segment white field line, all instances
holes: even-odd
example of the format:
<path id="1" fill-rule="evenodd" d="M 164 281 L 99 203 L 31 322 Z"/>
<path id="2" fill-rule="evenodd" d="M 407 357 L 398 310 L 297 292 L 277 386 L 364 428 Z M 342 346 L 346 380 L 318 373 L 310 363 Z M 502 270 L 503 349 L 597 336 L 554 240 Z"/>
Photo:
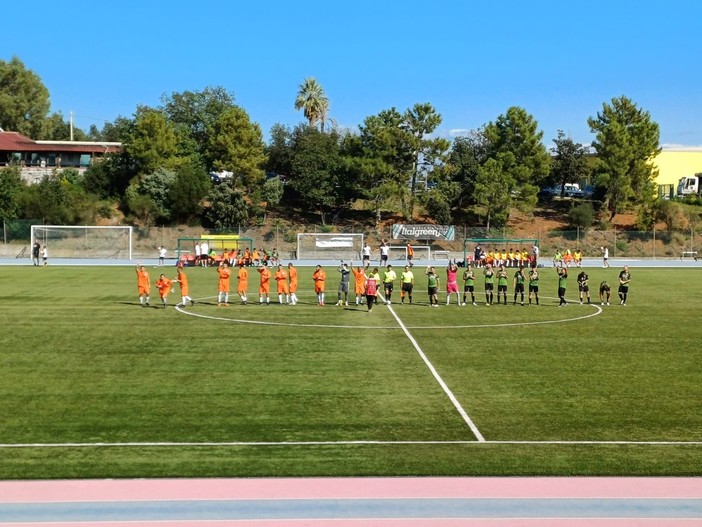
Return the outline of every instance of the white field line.
<path id="1" fill-rule="evenodd" d="M 624 445 L 659 446 L 702 446 L 702 441 L 670 441 L 584 440 L 487 440 L 479 441 L 457 440 L 416 440 L 400 441 L 351 440 L 347 441 L 265 441 L 249 442 L 242 441 L 216 442 L 128 442 L 32 443 L 0 444 L 0 449 L 59 448 L 143 448 L 152 447 L 161 448 L 184 447 L 271 447 L 294 446 L 344 446 L 365 445 L 369 446 L 416 445 L 533 445 L 551 445 L 574 446 L 581 445 L 604 446 Z"/>
<path id="2" fill-rule="evenodd" d="M 426 356 L 417 342 L 399 317 L 395 312 L 391 304 L 386 304 L 389 310 L 421 358 L 463 419 L 467 424 L 479 442 L 484 442 L 485 440 L 475 424 L 464 409 Z M 385 301 L 384 297 L 381 294 L 377 295 Z"/>

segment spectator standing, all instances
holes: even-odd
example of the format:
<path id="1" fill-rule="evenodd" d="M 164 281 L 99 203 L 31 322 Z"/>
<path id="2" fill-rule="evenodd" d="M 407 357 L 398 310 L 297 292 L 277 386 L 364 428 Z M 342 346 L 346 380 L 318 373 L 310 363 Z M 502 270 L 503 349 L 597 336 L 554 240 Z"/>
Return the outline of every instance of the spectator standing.
<path id="1" fill-rule="evenodd" d="M 47 266 L 48 264 L 48 249 L 46 245 L 45 244 L 42 248 L 42 253 L 43 266 Z"/>
<path id="2" fill-rule="evenodd" d="M 165 264 L 165 259 L 167 252 L 166 248 L 162 246 L 159 246 L 158 251 L 158 266 L 162 268 Z"/>

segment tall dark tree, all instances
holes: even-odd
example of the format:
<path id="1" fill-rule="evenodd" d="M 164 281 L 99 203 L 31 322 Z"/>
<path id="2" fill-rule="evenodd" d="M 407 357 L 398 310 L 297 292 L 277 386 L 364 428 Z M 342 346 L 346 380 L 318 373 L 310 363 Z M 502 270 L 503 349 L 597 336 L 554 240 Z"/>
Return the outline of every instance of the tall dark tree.
<path id="1" fill-rule="evenodd" d="M 210 133 L 215 122 L 223 112 L 236 106 L 234 94 L 220 86 L 207 87 L 200 91 L 186 91 L 162 96 L 163 111 L 175 130 L 178 140 L 180 157 L 188 157 L 196 161 L 198 157 L 203 157 L 202 162 L 208 170 L 212 168 L 214 160 L 206 156 L 210 142 Z"/>
<path id="2" fill-rule="evenodd" d="M 301 203 L 310 209 L 319 213 L 322 224 L 326 223 L 327 214 L 334 210 L 339 210 L 348 203 L 347 184 L 347 178 L 343 178 L 344 168 L 340 151 L 340 138 L 337 132 L 325 133 L 308 126 L 298 126 L 293 133 L 290 172 L 288 180 L 291 188 L 295 191 Z"/>
<path id="3" fill-rule="evenodd" d="M 433 133 L 442 122 L 441 116 L 430 103 L 416 104 L 404 113 L 402 128 L 406 133 L 412 160 L 412 166 L 409 179 L 410 191 L 410 197 L 406 214 L 409 218 L 413 217 L 415 200 L 418 190 L 417 184 L 420 178 L 426 180 L 433 169 L 440 165 L 445 159 L 445 155 L 451 143 L 444 138 L 432 137 Z"/>
<path id="4" fill-rule="evenodd" d="M 15 166 L 10 166 L 5 168 L 0 169 L 0 220 L 10 220 L 18 217 L 20 210 L 20 206 L 19 197 L 22 189 L 25 185 L 22 180 L 19 167 Z"/>
<path id="5" fill-rule="evenodd" d="M 168 200 L 170 205 L 171 220 L 189 222 L 194 218 L 199 217 L 203 209 L 202 201 L 211 189 L 211 182 L 209 176 L 201 167 L 191 164 L 186 164 L 176 169 L 176 177 L 169 190 Z"/>
<path id="6" fill-rule="evenodd" d="M 39 76 L 32 71 L 27 69 L 19 58 L 14 57 L 8 62 L 0 60 L 0 127 L 6 131 L 14 131 L 34 139 L 45 139 L 44 135 L 46 120 L 50 107 L 49 92 L 42 82 Z"/>
<path id="7" fill-rule="evenodd" d="M 598 112 L 596 119 L 592 117 L 587 120 L 591 130 L 597 136 L 592 144 L 597 154 L 596 179 L 597 184 L 606 188 L 605 205 L 610 212 L 610 219 L 626 208 L 629 203 L 643 204 L 651 200 L 655 193 L 655 181 L 658 171 L 653 162 L 654 158 L 661 152 L 659 125 L 653 121 L 649 113 L 639 108 L 627 96 L 611 99 L 611 104 L 603 104 L 602 112 Z"/>
<path id="8" fill-rule="evenodd" d="M 507 172 L 508 176 L 504 181 L 511 181 L 510 195 L 514 197 L 513 204 L 524 212 L 530 212 L 536 206 L 538 190 L 549 173 L 550 157 L 542 142 L 543 132 L 539 131 L 537 121 L 523 109 L 518 107 L 512 107 L 507 110 L 506 114 L 499 116 L 496 121 L 485 126 L 484 131 L 491 149 L 489 157 L 497 160 L 500 167 Z"/>
<path id="9" fill-rule="evenodd" d="M 553 140 L 556 146 L 552 149 L 553 157 L 551 167 L 551 179 L 561 186 L 561 199 L 565 194 L 565 185 L 568 183 L 576 183 L 587 178 L 591 172 L 586 158 L 587 152 L 587 148 L 579 143 L 575 143 L 571 138 L 567 137 L 562 130 L 558 130 L 557 138 Z"/>

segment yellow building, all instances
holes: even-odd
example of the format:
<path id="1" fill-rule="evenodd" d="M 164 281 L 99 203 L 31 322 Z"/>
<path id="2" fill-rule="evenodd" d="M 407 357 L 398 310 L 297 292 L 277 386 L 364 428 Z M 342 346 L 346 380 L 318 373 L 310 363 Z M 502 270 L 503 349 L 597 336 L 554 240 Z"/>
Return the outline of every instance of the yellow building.
<path id="1" fill-rule="evenodd" d="M 702 173 L 702 148 L 691 149 L 687 150 L 664 150 L 655 158 L 654 162 L 659 171 L 659 174 L 656 181 L 659 189 L 659 195 L 665 195 L 674 196 L 679 179 L 686 176 L 691 176 L 698 173 Z"/>

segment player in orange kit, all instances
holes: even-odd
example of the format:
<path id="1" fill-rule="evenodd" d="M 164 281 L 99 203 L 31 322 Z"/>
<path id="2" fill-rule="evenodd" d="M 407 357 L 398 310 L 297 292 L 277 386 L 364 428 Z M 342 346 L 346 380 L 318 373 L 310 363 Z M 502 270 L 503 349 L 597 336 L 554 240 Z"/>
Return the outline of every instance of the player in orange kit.
<path id="1" fill-rule="evenodd" d="M 314 282 L 315 293 L 317 293 L 318 305 L 323 306 L 324 302 L 326 273 L 322 268 L 321 265 L 317 265 L 313 274 L 312 278 Z"/>
<path id="2" fill-rule="evenodd" d="M 277 283 L 277 290 L 279 302 L 281 304 L 283 304 L 283 294 L 285 297 L 285 305 L 290 303 L 289 289 L 287 279 L 287 274 L 281 263 L 278 267 L 274 277 Z"/>
<path id="3" fill-rule="evenodd" d="M 191 306 L 195 304 L 195 302 L 189 295 L 189 289 L 188 280 L 186 275 L 184 271 L 184 267 L 182 263 L 179 263 L 177 267 L 177 276 L 176 280 L 179 284 L 181 293 L 181 302 L 175 307 L 181 307 L 185 306 L 187 302 L 190 302 Z"/>
<path id="4" fill-rule="evenodd" d="M 351 271 L 354 277 L 354 285 L 355 301 L 356 305 L 361 305 L 365 296 L 365 270 L 362 266 L 357 266 L 354 270 L 353 266 L 353 262 L 350 262 Z"/>
<path id="5" fill-rule="evenodd" d="M 298 273 L 296 269 L 291 262 L 288 265 L 289 292 L 290 294 L 290 304 L 295 306 L 298 302 L 298 299 L 296 293 L 298 286 Z"/>
<path id="6" fill-rule="evenodd" d="M 243 305 L 247 304 L 248 275 L 248 272 L 242 259 L 239 264 L 239 268 L 237 277 L 238 281 L 237 293 L 241 300 Z"/>
<path id="7" fill-rule="evenodd" d="M 138 261 L 136 268 L 137 281 L 139 301 L 142 306 L 150 306 L 150 278 L 148 273 L 143 265 Z"/>
<path id="8" fill-rule="evenodd" d="M 230 287 L 230 280 L 231 272 L 226 261 L 222 261 L 217 270 L 219 276 L 218 285 L 218 306 L 228 306 Z"/>
<path id="9" fill-rule="evenodd" d="M 270 304 L 270 279 L 271 275 L 270 271 L 266 265 L 257 268 L 257 270 L 260 274 L 259 297 L 259 303 L 263 305 L 265 297 L 266 304 Z"/>
<path id="10" fill-rule="evenodd" d="M 167 305 L 167 295 L 171 292 L 172 284 L 172 280 L 167 278 L 164 274 L 161 274 L 155 285 L 158 288 L 161 302 L 165 309 Z"/>

